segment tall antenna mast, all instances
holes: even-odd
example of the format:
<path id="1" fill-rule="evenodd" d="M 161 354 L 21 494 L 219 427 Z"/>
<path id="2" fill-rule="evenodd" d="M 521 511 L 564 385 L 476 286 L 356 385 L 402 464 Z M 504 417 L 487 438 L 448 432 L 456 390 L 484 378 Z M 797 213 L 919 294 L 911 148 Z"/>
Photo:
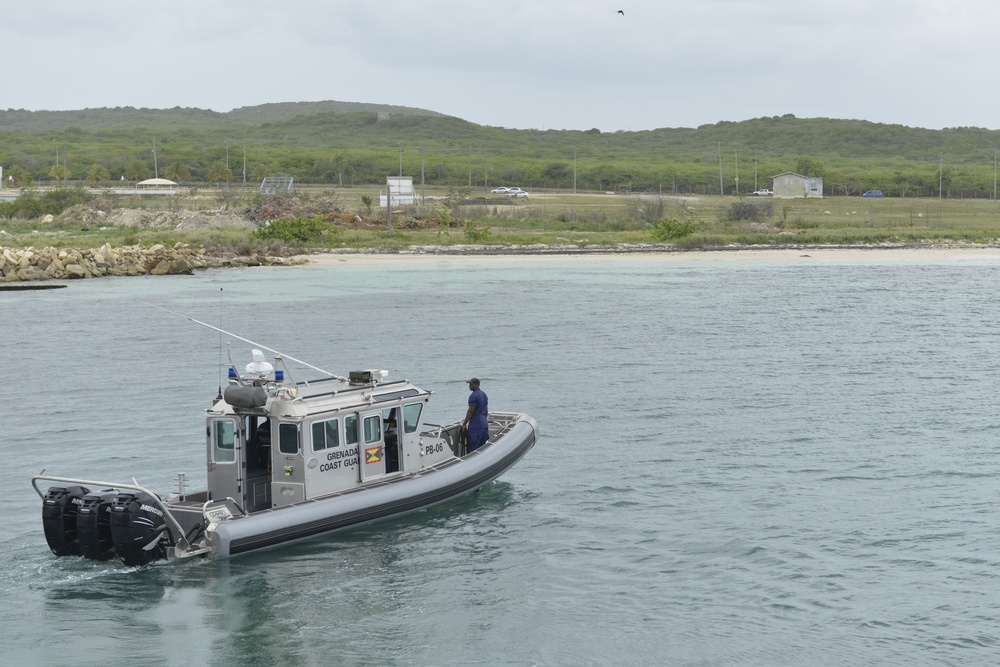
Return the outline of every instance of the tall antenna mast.
<path id="1" fill-rule="evenodd" d="M 177 316 L 189 321 L 203 326 L 264 350 L 271 352 L 276 355 L 294 362 L 338 380 L 348 382 L 348 378 L 343 377 L 326 370 L 313 365 L 252 340 L 243 337 L 193 318 L 184 315 L 153 303 L 139 300 L 143 303 Z"/>
<path id="2" fill-rule="evenodd" d="M 223 306 L 223 301 L 222 296 L 223 288 L 220 288 L 219 315 L 220 328 L 219 339 L 219 374 L 220 372 L 218 399 L 223 397 L 221 386 L 223 379 L 223 334 L 221 330 L 221 326 L 223 321 L 223 314 L 222 310 Z"/>

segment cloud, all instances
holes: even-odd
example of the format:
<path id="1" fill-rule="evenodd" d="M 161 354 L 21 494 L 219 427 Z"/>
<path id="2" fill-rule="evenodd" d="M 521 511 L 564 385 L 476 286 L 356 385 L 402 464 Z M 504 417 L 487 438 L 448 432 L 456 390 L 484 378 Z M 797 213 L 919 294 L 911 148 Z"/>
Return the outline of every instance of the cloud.
<path id="1" fill-rule="evenodd" d="M 705 0 L 694 4 L 632 0 L 549 0 L 493 2 L 388 0 L 367 3 L 294 0 L 281 4 L 261 0 L 136 4 L 116 0 L 86 4 L 55 0 L 42 7 L 21 2 L 6 8 L 0 35 L 8 55 L 1 106 L 34 109 L 70 109 L 99 106 L 196 107 L 222 110 L 268 102 L 332 99 L 425 107 L 488 125 L 615 130 L 681 126 L 788 113 L 804 116 L 848 117 L 924 126 L 997 125 L 991 110 L 999 100 L 984 78 L 1000 6 L 980 0 L 951 5 L 920 0 L 889 0 L 875 4 L 858 0 L 807 5 L 789 0 Z"/>

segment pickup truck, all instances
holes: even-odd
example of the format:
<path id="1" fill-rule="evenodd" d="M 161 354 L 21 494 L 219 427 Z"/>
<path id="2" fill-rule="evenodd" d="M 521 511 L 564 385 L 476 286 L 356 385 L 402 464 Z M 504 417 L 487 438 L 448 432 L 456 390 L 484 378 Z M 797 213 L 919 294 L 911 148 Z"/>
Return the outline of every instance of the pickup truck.
<path id="1" fill-rule="evenodd" d="M 766 189 L 761 189 L 757 190 L 752 193 L 755 196 L 773 196 L 773 192 L 771 190 L 764 188 Z"/>

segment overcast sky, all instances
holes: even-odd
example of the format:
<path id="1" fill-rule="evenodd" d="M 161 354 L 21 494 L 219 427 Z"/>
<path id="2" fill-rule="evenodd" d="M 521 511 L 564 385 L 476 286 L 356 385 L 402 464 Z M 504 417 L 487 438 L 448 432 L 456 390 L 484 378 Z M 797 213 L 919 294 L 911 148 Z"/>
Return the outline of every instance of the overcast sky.
<path id="1" fill-rule="evenodd" d="M 800 117 L 851 118 L 929 128 L 965 126 L 1000 128 L 1000 90 L 994 68 L 1000 7 L 996 0 L 842 0 L 834 3 L 794 0 L 543 0 L 495 2 L 476 0 L 175 0 L 164 2 L 43 0 L 39 2 L 6 2 L 0 12 L 0 43 L 4 55 L 0 81 L 0 108 L 47 110 L 126 106 L 156 108 L 193 107 L 223 111 L 270 102 L 341 100 L 427 108 L 480 124 L 516 128 L 629 130 L 681 127 L 791 113 Z"/>

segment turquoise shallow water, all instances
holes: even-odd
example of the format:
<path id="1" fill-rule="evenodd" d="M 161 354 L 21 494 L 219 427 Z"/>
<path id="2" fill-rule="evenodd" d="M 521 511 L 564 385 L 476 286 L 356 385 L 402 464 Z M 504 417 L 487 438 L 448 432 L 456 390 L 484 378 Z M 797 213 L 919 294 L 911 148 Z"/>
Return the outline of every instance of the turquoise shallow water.
<path id="1" fill-rule="evenodd" d="M 7 386 L 0 441 L 0 641 L 3 664 L 148 665 L 509 664 L 513 665 L 644 664 L 702 665 L 995 664 L 1000 653 L 1000 533 L 996 505 L 1000 464 L 996 402 L 999 265 L 972 259 L 690 262 L 643 259 L 444 259 L 418 263 L 345 261 L 329 266 L 232 270 L 197 275 L 74 282 L 66 290 L 0 294 Z M 480 376 L 493 409 L 524 410 L 538 419 L 543 437 L 525 460 L 479 494 L 411 517 L 230 561 L 163 564 L 140 570 L 49 555 L 41 530 L 41 504 L 28 481 L 42 466 L 56 474 L 138 481 L 166 493 L 180 470 L 202 485 L 202 414 L 219 385 L 220 335 L 152 307 L 146 301 L 210 323 L 333 371 L 378 367 L 434 390 L 431 421 L 457 420 L 465 410 L 465 378 Z M 232 356 L 245 359 L 249 346 L 234 340 Z"/>

